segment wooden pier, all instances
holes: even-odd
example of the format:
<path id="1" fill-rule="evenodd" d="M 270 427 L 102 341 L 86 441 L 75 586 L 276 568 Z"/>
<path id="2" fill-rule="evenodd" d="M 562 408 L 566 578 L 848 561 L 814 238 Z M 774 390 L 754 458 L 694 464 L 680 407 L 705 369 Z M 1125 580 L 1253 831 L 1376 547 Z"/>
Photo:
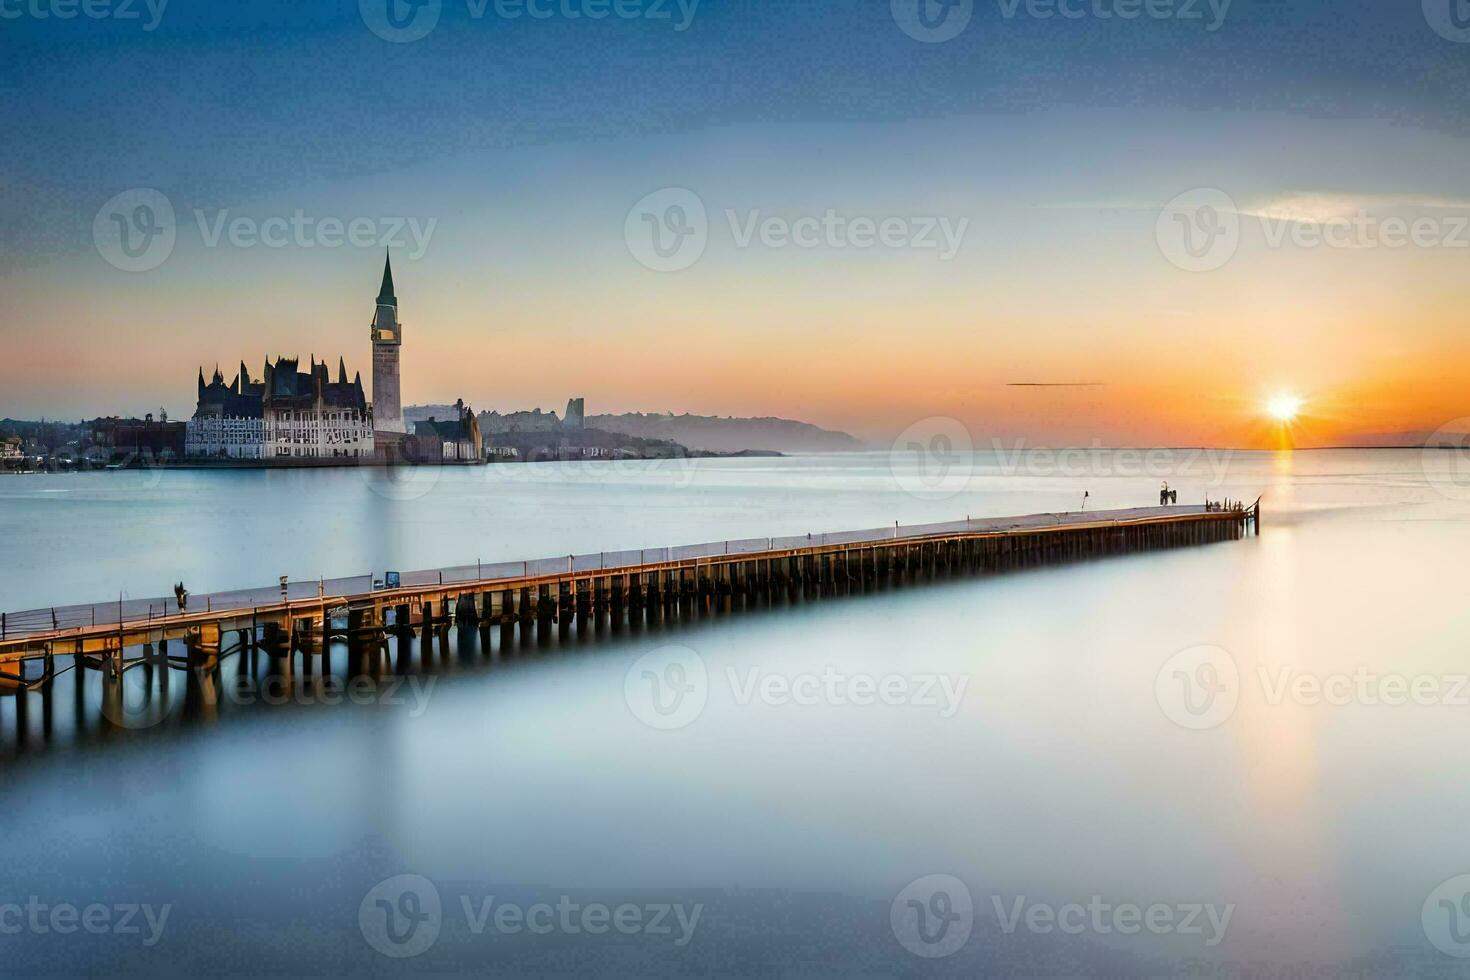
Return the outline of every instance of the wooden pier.
<path id="1" fill-rule="evenodd" d="M 790 601 L 856 593 L 889 585 L 994 573 L 1155 550 L 1238 540 L 1259 529 L 1260 501 L 1252 507 L 1218 510 L 1187 506 L 981 519 L 908 527 L 761 539 L 449 568 L 403 574 L 398 588 L 377 588 L 372 576 L 294 583 L 253 590 L 190 596 L 183 612 L 168 598 L 70 606 L 8 614 L 0 622 L 0 683 L 12 688 L 42 685 L 54 674 L 57 656 L 116 677 L 132 666 L 160 664 L 183 668 L 216 662 L 223 651 L 259 651 L 278 656 L 325 654 L 334 640 L 344 639 L 350 648 L 380 650 L 394 638 L 400 654 L 406 641 L 447 631 L 451 624 L 478 628 L 488 649 L 490 630 L 499 629 L 503 647 L 520 629 L 522 638 L 610 628 L 616 630 Z"/>

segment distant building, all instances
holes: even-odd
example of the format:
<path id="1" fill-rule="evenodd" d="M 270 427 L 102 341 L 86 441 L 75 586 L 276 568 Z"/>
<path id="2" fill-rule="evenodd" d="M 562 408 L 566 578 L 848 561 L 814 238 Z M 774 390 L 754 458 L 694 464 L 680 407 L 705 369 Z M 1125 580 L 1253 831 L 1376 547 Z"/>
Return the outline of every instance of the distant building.
<path id="1" fill-rule="evenodd" d="M 561 431 L 563 424 L 555 412 L 543 413 L 539 408 L 532 411 L 524 411 L 501 415 L 495 411 L 481 414 L 478 419 L 482 432 L 488 435 L 511 433 L 548 433 Z"/>
<path id="2" fill-rule="evenodd" d="M 19 460 L 25 458 L 21 439 L 17 437 L 0 440 L 0 460 L 11 461 Z"/>
<path id="3" fill-rule="evenodd" d="M 185 422 L 169 422 L 166 412 L 161 412 L 158 422 L 150 412 L 144 419 L 110 417 L 96 419 L 89 423 L 93 445 L 100 448 L 110 460 L 133 458 L 182 458 L 186 452 L 187 431 Z"/>
<path id="4" fill-rule="evenodd" d="M 581 430 L 585 425 L 585 398 L 574 398 L 569 400 L 566 410 L 564 422 L 564 427 L 568 429 Z"/>
<path id="5" fill-rule="evenodd" d="M 338 380 L 332 383 L 327 365 L 312 360 L 309 372 L 299 372 L 297 359 L 278 358 L 274 366 L 266 360 L 261 381 L 252 380 L 243 362 L 235 379 L 228 385 L 217 367 L 208 385 L 200 369 L 196 412 L 187 425 L 184 454 L 189 457 L 274 462 L 357 459 L 374 454 L 374 418 L 364 393 L 360 373 L 349 383 L 343 360 L 339 358 Z"/>
<path id="6" fill-rule="evenodd" d="M 457 419 L 442 421 L 432 418 L 416 424 L 414 434 L 406 445 L 407 454 L 413 461 L 425 463 L 438 462 L 483 462 L 485 458 L 479 423 L 472 409 L 467 408 L 461 400 L 455 404 Z"/>

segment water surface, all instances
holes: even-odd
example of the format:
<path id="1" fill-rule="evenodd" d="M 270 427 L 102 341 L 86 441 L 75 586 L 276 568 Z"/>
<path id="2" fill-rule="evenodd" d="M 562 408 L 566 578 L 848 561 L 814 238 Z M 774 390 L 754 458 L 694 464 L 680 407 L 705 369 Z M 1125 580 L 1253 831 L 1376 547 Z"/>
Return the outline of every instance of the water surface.
<path id="1" fill-rule="evenodd" d="M 979 455 L 961 493 L 913 495 L 918 473 L 882 454 L 612 467 L 532 466 L 430 471 L 407 484 L 367 471 L 109 473 L 0 479 L 0 607 L 161 593 L 181 578 L 199 592 L 295 578 L 1036 511 L 1148 504 L 1167 478 L 1185 501 L 1265 496 L 1263 535 L 1243 542 L 886 591 L 584 640 L 481 649 L 473 634 L 452 636 L 393 698 L 259 698 L 189 706 L 186 675 L 172 676 L 177 708 L 150 727 L 121 731 L 101 717 L 100 677 L 84 677 L 80 706 L 66 674 L 45 717 L 39 695 L 2 699 L 4 902 L 172 906 L 160 936 L 25 929 L 0 937 L 10 972 L 569 973 L 1220 973 L 1312 963 L 1327 973 L 1450 974 L 1459 964 L 1431 943 L 1422 912 L 1438 885 L 1469 870 L 1470 785 L 1452 766 L 1470 694 L 1451 690 L 1467 668 L 1470 617 L 1462 597 L 1470 535 L 1469 493 L 1447 453 L 1348 451 L 1160 457 L 1153 464 L 1096 452 L 1066 466 Z M 702 907 L 690 942 L 655 933 L 472 929 L 487 896 L 499 903 Z M 1001 909 L 1087 902 L 1233 908 L 1222 942 L 1176 932 L 1005 928 Z M 896 937 L 889 911 L 907 885 L 937 874 L 960 880 L 974 901 L 973 933 L 952 956 L 920 958 Z M 437 940 L 416 957 L 385 957 L 366 934 L 358 913 L 376 885 L 405 873 L 430 881 L 442 904 Z M 684 727 L 656 729 L 629 704 L 629 671 L 653 651 L 696 657 L 708 672 L 704 708 Z M 1203 645 L 1225 652 L 1238 672 L 1233 713 L 1204 728 L 1169 693 L 1175 655 Z M 1346 675 L 1438 685 L 1424 704 L 1279 693 L 1281 679 Z M 907 702 L 861 704 L 823 693 L 809 703 L 745 692 L 768 677 L 790 684 L 833 675 L 906 684 Z M 917 694 L 927 679 L 962 693 L 935 705 Z M 227 658 L 222 674 L 276 669 Z"/>

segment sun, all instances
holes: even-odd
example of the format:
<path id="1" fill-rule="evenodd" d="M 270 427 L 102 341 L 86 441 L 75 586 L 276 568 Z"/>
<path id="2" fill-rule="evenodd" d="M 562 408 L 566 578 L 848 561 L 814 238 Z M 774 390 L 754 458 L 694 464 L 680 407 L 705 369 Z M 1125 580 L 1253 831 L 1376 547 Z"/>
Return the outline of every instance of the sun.
<path id="1" fill-rule="evenodd" d="M 1269 415 L 1278 422 L 1285 423 L 1292 422 L 1300 412 L 1303 406 L 1303 400 L 1295 395 L 1283 393 L 1271 397 L 1267 403 L 1266 408 Z"/>

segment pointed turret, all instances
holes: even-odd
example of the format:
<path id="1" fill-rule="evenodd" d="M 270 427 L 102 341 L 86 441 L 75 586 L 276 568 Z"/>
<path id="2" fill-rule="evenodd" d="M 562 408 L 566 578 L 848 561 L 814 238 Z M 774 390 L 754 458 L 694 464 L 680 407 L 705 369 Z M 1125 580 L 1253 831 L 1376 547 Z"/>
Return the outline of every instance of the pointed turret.
<path id="1" fill-rule="evenodd" d="M 339 356 L 339 368 L 338 383 L 345 386 L 347 383 L 347 378 L 345 370 L 345 361 L 343 357 Z"/>
<path id="2" fill-rule="evenodd" d="M 206 386 L 202 369 L 200 365 L 198 376 L 198 400 L 203 401 Z"/>
<path id="3" fill-rule="evenodd" d="M 396 306 L 397 304 L 392 276 L 390 255 L 385 253 L 385 264 L 380 292 L 376 302 L 380 305 Z"/>

